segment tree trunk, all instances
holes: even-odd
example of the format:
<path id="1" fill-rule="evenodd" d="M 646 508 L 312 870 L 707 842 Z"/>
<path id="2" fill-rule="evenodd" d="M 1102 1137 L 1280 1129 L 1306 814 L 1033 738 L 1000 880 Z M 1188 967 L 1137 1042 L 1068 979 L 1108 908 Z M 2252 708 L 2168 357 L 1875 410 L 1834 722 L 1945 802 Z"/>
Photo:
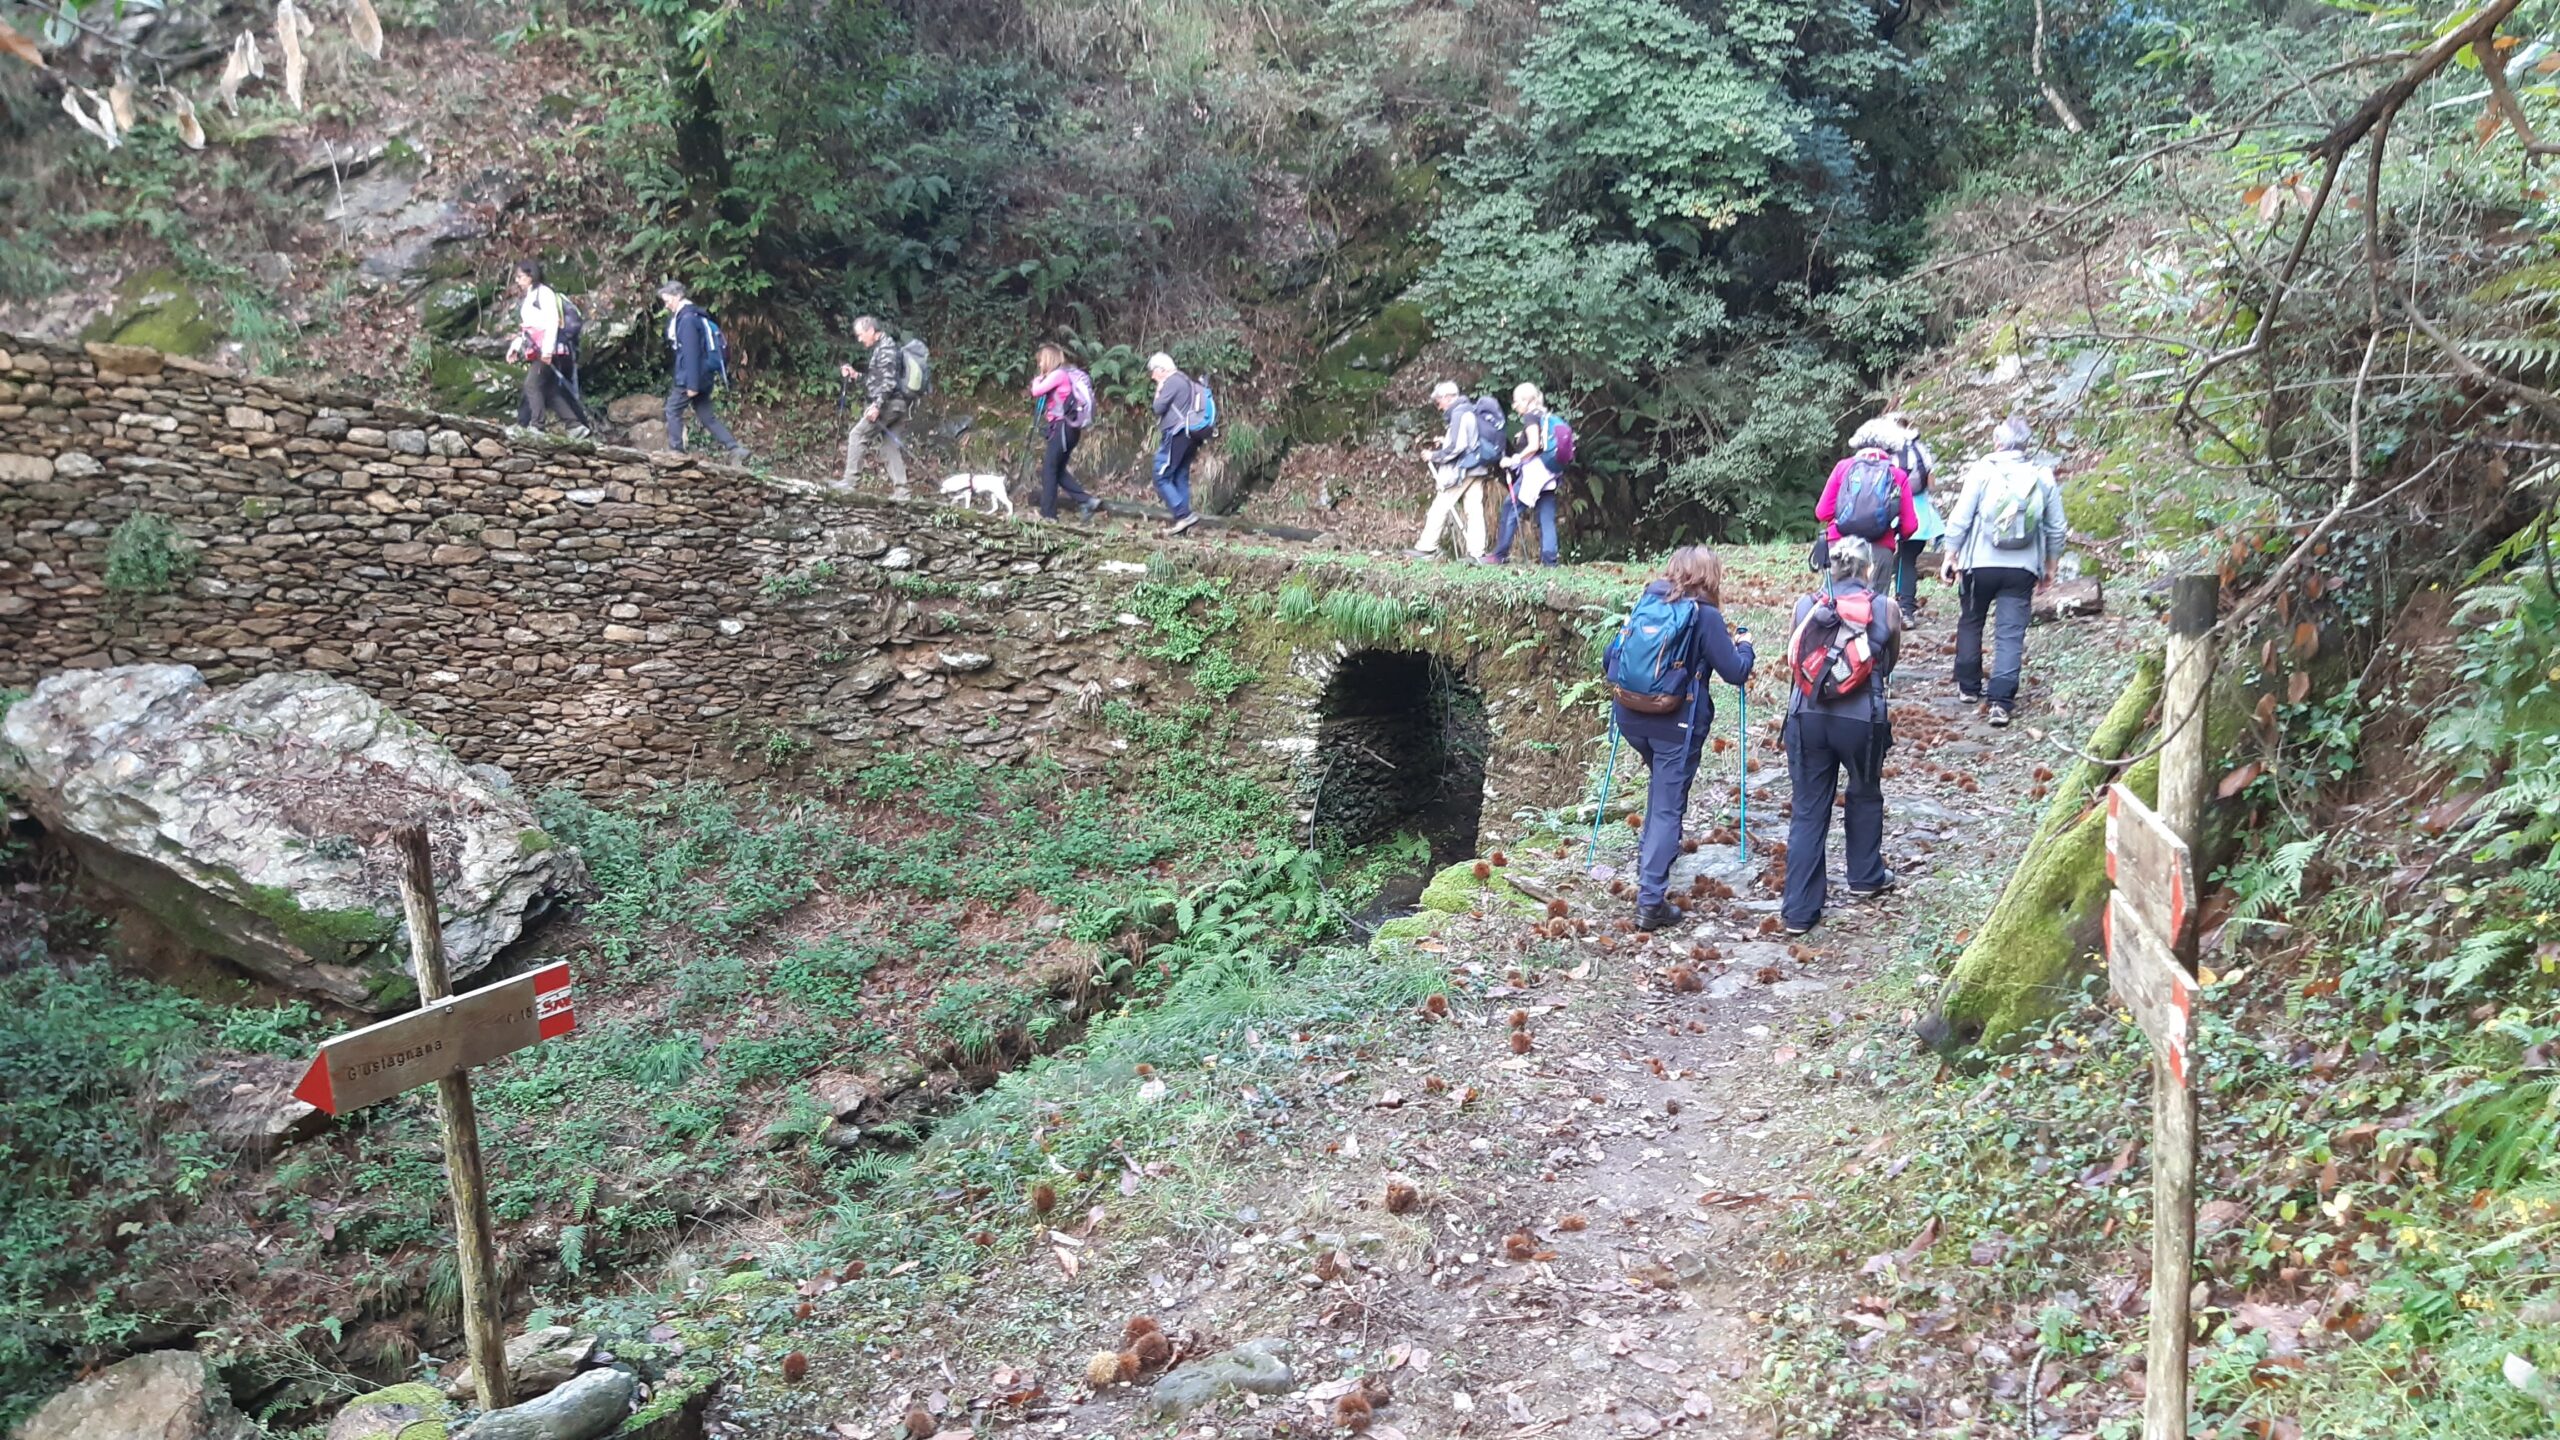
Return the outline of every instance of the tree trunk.
<path id="1" fill-rule="evenodd" d="M 687 12 L 670 13 L 666 23 L 668 71 L 674 105 L 673 128 L 678 169 L 686 177 L 696 211 L 708 209 L 735 223 L 744 219 L 730 193 L 733 175 L 717 94 L 703 55 L 696 54 L 686 40 Z"/>

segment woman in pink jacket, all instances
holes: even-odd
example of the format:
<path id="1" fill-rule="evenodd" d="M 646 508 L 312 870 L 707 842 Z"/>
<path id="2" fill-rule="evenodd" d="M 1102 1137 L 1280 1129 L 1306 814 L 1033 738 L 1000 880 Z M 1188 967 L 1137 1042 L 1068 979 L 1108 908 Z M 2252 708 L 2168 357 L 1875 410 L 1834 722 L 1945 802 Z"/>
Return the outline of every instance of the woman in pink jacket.
<path id="1" fill-rule="evenodd" d="M 1895 456 L 1880 447 L 1871 445 L 1858 448 L 1835 465 L 1816 508 L 1816 520 L 1827 523 L 1823 543 L 1816 548 L 1815 569 L 1826 569 L 1829 543 L 1849 536 L 1867 541 L 1877 550 L 1880 573 L 1891 574 L 1897 542 L 1918 532 L 1919 520 L 1908 475 Z"/>
<path id="2" fill-rule="evenodd" d="M 1067 365 L 1061 347 L 1044 343 L 1034 355 L 1037 372 L 1028 394 L 1039 403 L 1039 418 L 1045 444 L 1036 506 L 1043 519 L 1056 520 L 1061 491 L 1089 518 L 1101 509 L 1101 502 L 1083 489 L 1068 471 L 1069 458 L 1093 416 L 1093 393 L 1090 381 L 1080 369 Z"/>

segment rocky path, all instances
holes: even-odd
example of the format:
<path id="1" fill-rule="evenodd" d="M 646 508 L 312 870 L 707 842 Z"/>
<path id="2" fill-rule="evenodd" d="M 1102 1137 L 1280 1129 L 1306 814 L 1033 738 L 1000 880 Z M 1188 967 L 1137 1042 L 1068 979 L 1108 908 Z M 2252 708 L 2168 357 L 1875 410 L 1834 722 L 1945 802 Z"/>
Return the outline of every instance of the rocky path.
<path id="1" fill-rule="evenodd" d="M 1877 1157 L 1895 1098 L 1851 1079 L 1866 1048 L 1902 1041 L 1911 981 L 1887 973 L 1971 917 L 2030 829 L 2029 773 L 2052 755 L 2041 732 L 2078 733 L 2102 686 L 2036 685 L 2014 730 L 1995 732 L 1957 705 L 1946 676 L 1948 626 L 1923 625 L 1898 684 L 1886 851 L 1903 887 L 1878 901 L 1841 904 L 1802 942 L 1774 934 L 1773 848 L 1785 823 L 1774 670 L 1754 685 L 1751 868 L 1736 861 L 1731 828 L 1739 754 L 1710 755 L 1692 802 L 1700 848 L 1676 870 L 1674 889 L 1704 891 L 1689 924 L 1657 938 L 1628 933 L 1633 901 L 1611 894 L 1608 867 L 1632 864 L 1633 830 L 1604 825 L 1599 876 L 1584 871 L 1585 840 L 1505 856 L 1497 871 L 1563 903 L 1563 919 L 1492 890 L 1419 948 L 1449 971 L 1445 1008 L 1252 1034 L 1259 1058 L 1286 1061 L 1279 1080 L 1245 1085 L 1256 1133 L 1180 1157 L 1129 1156 L 1121 1192 L 1069 1231 L 1068 1261 L 1040 1249 L 904 1316 L 893 1338 L 873 1306 L 811 1348 L 813 1384 L 786 1390 L 749 1377 L 723 1406 L 731 1434 L 885 1434 L 914 1405 L 948 1429 L 1088 1436 L 1329 1434 L 1346 1396 L 1366 1396 L 1370 1435 L 1768 1436 L 1780 1433 L 1767 1397 L 1786 1377 L 1764 1319 L 1784 1301 L 1814 1298 L 1855 1326 L 1856 1265 L 1804 1250 L 1799 1220 L 1823 1207 L 1825 1177 Z M 1289 1358 L 1288 1389 L 1167 1417 L 1142 1386 L 1084 1384 L 1085 1358 L 1142 1313 L 1173 1337 L 1177 1377 L 1255 1339 Z M 2099 627 L 2037 631 L 2040 648 L 2111 664 Z M 1876 1235 L 1866 1251 L 1889 1252 L 1910 1237 Z M 1765 635 L 1777 616 L 1746 611 Z"/>

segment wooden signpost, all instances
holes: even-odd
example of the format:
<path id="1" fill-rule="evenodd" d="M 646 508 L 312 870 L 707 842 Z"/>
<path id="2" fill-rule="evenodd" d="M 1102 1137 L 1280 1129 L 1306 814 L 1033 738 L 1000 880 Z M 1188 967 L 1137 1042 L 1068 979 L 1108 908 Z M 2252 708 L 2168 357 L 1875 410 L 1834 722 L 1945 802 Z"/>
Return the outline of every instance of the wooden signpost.
<path id="1" fill-rule="evenodd" d="M 2154 1196 L 2153 1269 L 2143 1431 L 2145 1440 L 2186 1440 L 2198 1104 L 2194 1087 L 2193 1018 L 2197 999 L 2194 848 L 2199 838 L 2205 786 L 2205 712 L 2213 667 L 2212 634 L 2220 600 L 2217 576 L 2180 576 L 2173 591 L 2157 812 L 2121 785 L 2110 786 L 2106 833 L 2108 875 L 2114 886 L 2104 917 L 2111 988 L 2152 1042 L 2154 1086 Z"/>
<path id="2" fill-rule="evenodd" d="M 575 1024 L 569 969 L 565 961 L 458 997 L 451 994 L 434 895 L 432 863 L 424 830 L 407 826 L 392 837 L 402 856 L 401 888 L 414 974 L 422 1002 L 420 1009 L 337 1037 L 321 1047 L 294 1094 L 331 1116 L 346 1113 L 430 1082 L 437 1085 L 444 1151 L 455 1212 L 465 1338 L 481 1409 L 500 1409 L 512 1401 L 495 1267 L 496 1250 L 486 1191 L 469 1068 L 569 1032 Z"/>

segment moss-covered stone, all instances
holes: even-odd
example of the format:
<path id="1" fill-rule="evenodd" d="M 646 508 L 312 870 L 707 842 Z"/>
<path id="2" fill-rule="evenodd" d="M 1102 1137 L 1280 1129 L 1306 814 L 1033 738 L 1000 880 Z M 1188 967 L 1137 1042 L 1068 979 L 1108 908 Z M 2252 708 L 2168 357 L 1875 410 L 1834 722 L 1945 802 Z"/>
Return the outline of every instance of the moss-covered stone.
<path id="1" fill-rule="evenodd" d="M 328 1431 L 329 1440 L 446 1440 L 458 1412 L 436 1386 L 415 1382 L 396 1385 L 357 1397 L 344 1406 Z"/>
<path id="2" fill-rule="evenodd" d="M 1407 945 L 1436 933 L 1447 925 L 1453 917 L 1450 912 L 1436 909 L 1425 909 L 1415 914 L 1392 919 L 1380 924 L 1371 937 L 1369 948 L 1372 954 L 1383 955 L 1400 945 Z"/>
<path id="3" fill-rule="evenodd" d="M 431 349 L 425 382 L 432 408 L 485 418 L 506 419 L 514 417 L 521 394 L 522 375 L 513 367 L 479 358 L 452 346 L 439 344 Z"/>
<path id="4" fill-rule="evenodd" d="M 1420 904 L 1424 910 L 1449 915 L 1463 913 L 1490 905 L 1522 910 L 1536 910 L 1538 904 L 1511 885 L 1498 870 L 1490 878 L 1480 879 L 1474 874 L 1475 861 L 1469 860 L 1450 866 L 1437 873 L 1421 893 Z"/>
<path id="5" fill-rule="evenodd" d="M 218 336 L 218 328 L 206 314 L 202 301 L 179 271 L 165 267 L 133 277 L 119 288 L 117 306 L 82 330 L 82 340 L 142 346 L 172 354 L 197 356 L 209 350 Z"/>
<path id="6" fill-rule="evenodd" d="M 671 1440 L 679 1434 L 697 1433 L 700 1413 L 721 1385 L 717 1374 L 692 1375 L 672 1374 L 660 1381 L 649 1401 L 636 1411 L 613 1433 L 620 1440 Z M 689 1428 L 686 1423 L 689 1416 L 698 1424 Z"/>
<path id="7" fill-rule="evenodd" d="M 1921 1026 L 1921 1038 L 1945 1054 L 2004 1043 L 2066 1007 L 2074 992 L 2070 977 L 2098 943 L 2101 913 L 2109 887 L 2104 864 L 2104 812 L 2095 802 L 2114 772 L 2084 760 L 2057 783 L 2028 848 L 1993 909 L 1954 965 L 1936 1013 Z M 2131 753 L 2160 694 L 2161 670 L 2157 658 L 2145 658 L 2087 744 L 2086 753 L 2105 757 Z M 2154 756 L 2132 767 L 2123 781 L 2147 802 L 2156 795 L 2158 760 Z"/>
<path id="8" fill-rule="evenodd" d="M 369 908 L 334 910 L 306 910 L 289 891 L 273 886 L 244 885 L 242 889 L 248 908 L 275 926 L 291 943 L 316 958 L 333 961 L 355 961 L 388 941 L 397 932 L 397 923 Z"/>
<path id="9" fill-rule="evenodd" d="M 421 322 L 430 336 L 439 341 L 454 342 L 466 339 L 477 332 L 483 315 L 495 295 L 494 288 L 461 280 L 432 285 L 419 300 Z"/>
<path id="10" fill-rule="evenodd" d="M 517 838 L 519 853 L 528 856 L 544 853 L 554 848 L 557 842 L 544 831 L 538 828 L 528 828 L 520 831 Z"/>
<path id="11" fill-rule="evenodd" d="M 1378 399 L 1400 369 L 1418 355 L 1433 336 L 1433 328 L 1418 304 L 1400 300 L 1387 304 L 1372 318 L 1320 354 L 1308 381 L 1294 395 L 1285 427 L 1293 440 L 1319 442 L 1342 438 L 1375 416 Z"/>

